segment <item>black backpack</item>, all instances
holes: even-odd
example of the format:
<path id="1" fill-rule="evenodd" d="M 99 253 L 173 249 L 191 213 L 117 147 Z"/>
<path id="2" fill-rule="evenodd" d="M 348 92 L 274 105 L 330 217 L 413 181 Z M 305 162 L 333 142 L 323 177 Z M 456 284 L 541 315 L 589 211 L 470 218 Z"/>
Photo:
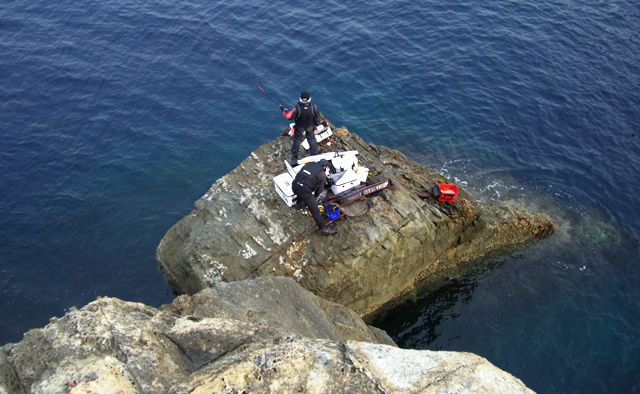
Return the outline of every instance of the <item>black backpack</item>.
<path id="1" fill-rule="evenodd" d="M 313 119 L 315 119 L 315 109 L 316 105 L 315 104 L 311 104 L 312 114 Z M 298 114 L 295 119 L 297 121 L 301 113 L 301 109 L 299 108 L 300 104 L 297 104 L 296 106 L 298 109 Z"/>

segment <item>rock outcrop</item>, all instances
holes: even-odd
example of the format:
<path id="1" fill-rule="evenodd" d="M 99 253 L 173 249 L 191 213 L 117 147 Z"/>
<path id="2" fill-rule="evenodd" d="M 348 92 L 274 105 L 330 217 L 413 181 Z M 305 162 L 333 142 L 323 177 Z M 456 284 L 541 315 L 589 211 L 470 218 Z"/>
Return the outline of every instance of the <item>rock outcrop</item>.
<path id="1" fill-rule="evenodd" d="M 283 171 L 291 140 L 281 137 L 260 147 L 236 169 L 216 182 L 196 204 L 193 212 L 171 228 L 158 247 L 158 260 L 175 289 L 184 294 L 158 309 L 112 298 L 100 298 L 79 310 L 74 308 L 45 327 L 29 331 L 21 342 L 0 347 L 0 393 L 226 393 L 261 392 L 368 393 L 430 393 L 451 392 L 532 393 L 522 382 L 478 356 L 467 353 L 399 349 L 385 332 L 367 324 L 360 318 L 388 305 L 413 290 L 418 282 L 437 285 L 451 276 L 459 275 L 484 258 L 551 233 L 555 229 L 548 216 L 500 205 L 479 206 L 463 189 L 455 203 L 441 203 L 428 196 L 428 192 L 435 183 L 446 183 L 446 179 L 411 161 L 398 152 L 366 143 L 358 137 L 348 134 L 340 142 L 342 150 L 358 149 L 361 163 L 370 169 L 374 181 L 389 178 L 394 186 L 355 204 L 349 218 L 334 223 L 340 235 L 322 238 L 314 234 L 301 240 L 296 237 L 314 230 L 313 220 L 284 205 L 274 190 L 272 178 Z"/>
<path id="2" fill-rule="evenodd" d="M 391 179 L 393 187 L 367 199 L 368 209 L 363 216 L 342 218 L 332 225 L 338 232 L 337 236 L 325 237 L 314 234 L 299 242 L 294 242 L 297 236 L 314 230 L 313 219 L 287 206 L 274 191 L 273 177 L 285 171 L 284 161 L 288 156 L 291 140 L 283 136 L 260 147 L 230 173 L 216 181 L 208 192 L 195 203 L 195 209 L 168 231 L 157 249 L 157 259 L 175 289 L 180 293 L 191 294 L 223 282 L 232 282 L 265 275 L 293 277 L 305 288 L 324 299 L 342 304 L 365 316 L 409 292 L 421 281 L 428 280 L 435 282 L 458 275 L 488 255 L 544 236 L 554 231 L 554 225 L 547 215 L 517 209 L 501 205 L 482 207 L 463 189 L 454 203 L 439 202 L 425 195 L 436 183 L 448 183 L 445 178 L 410 160 L 397 151 L 366 143 L 356 135 L 349 135 L 339 142 L 341 150 L 359 150 L 359 162 L 370 169 L 374 180 Z M 353 205 L 356 213 L 365 205 L 360 202 Z"/>
<path id="3" fill-rule="evenodd" d="M 219 285 L 192 296 L 181 295 L 172 303 L 158 309 L 112 298 L 100 298 L 79 310 L 74 308 L 61 318 L 54 318 L 46 327 L 29 331 L 21 342 L 0 347 L 0 393 L 20 394 L 25 393 L 274 393 L 306 392 L 315 393 L 427 393 L 453 392 L 532 393 L 522 382 L 480 357 L 466 353 L 405 350 L 397 348 L 384 332 L 368 326 L 350 309 L 321 299 L 302 288 L 291 278 L 265 276 L 260 278 Z"/>

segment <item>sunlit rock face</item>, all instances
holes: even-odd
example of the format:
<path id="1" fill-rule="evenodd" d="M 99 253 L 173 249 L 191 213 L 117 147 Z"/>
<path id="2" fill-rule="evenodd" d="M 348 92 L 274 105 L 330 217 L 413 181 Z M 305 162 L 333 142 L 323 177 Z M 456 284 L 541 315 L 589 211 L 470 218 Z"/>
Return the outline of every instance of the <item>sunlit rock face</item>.
<path id="1" fill-rule="evenodd" d="M 281 277 L 264 277 L 226 284 L 204 290 L 193 296 L 184 295 L 158 309 L 113 298 L 100 298 L 79 310 L 74 308 L 61 318 L 54 318 L 46 327 L 29 331 L 21 342 L 0 347 L 0 393 L 241 393 L 282 393 L 299 392 L 322 393 L 431 393 L 452 392 L 531 393 L 522 382 L 477 356 L 465 353 L 423 351 L 399 349 L 383 331 L 367 326 L 351 309 L 321 299 L 304 289 L 294 279 Z"/>
<path id="2" fill-rule="evenodd" d="M 195 209 L 167 232 L 157 250 L 158 261 L 175 289 L 180 293 L 191 294 L 220 283 L 230 282 L 267 275 L 292 277 L 305 288 L 325 299 L 345 305 L 364 316 L 407 293 L 419 282 L 427 280 L 436 284 L 463 273 L 488 255 L 540 238 L 554 231 L 554 225 L 547 215 L 513 208 L 503 205 L 480 206 L 466 191 L 461 190 L 454 203 L 438 202 L 427 193 L 438 183 L 448 183 L 445 178 L 410 160 L 397 151 L 366 143 L 356 135 L 350 134 L 340 141 L 340 150 L 358 150 L 360 164 L 370 169 L 372 181 L 391 179 L 393 186 L 357 204 L 368 208 L 364 215 L 342 218 L 332 225 L 339 233 L 327 238 L 315 233 L 295 243 L 299 235 L 307 233 L 315 228 L 313 220 L 285 204 L 276 193 L 273 182 L 275 176 L 285 171 L 284 161 L 287 157 L 292 141 L 284 136 L 261 146 L 229 174 L 217 180 L 206 194 L 195 203 Z"/>

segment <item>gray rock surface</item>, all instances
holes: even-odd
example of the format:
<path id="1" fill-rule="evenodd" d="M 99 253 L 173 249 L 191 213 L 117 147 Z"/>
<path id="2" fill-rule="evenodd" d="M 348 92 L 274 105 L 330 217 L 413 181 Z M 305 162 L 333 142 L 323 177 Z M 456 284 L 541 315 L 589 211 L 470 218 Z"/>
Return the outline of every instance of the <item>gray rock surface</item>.
<path id="1" fill-rule="evenodd" d="M 284 136 L 260 147 L 236 169 L 216 182 L 205 196 L 196 202 L 194 211 L 170 229 L 158 248 L 158 260 L 175 288 L 185 294 L 158 309 L 112 298 L 100 298 L 79 310 L 73 308 L 62 318 L 53 318 L 45 328 L 28 331 L 21 342 L 0 347 L 0 393 L 239 393 L 243 392 L 386 393 L 532 393 L 521 381 L 490 364 L 486 359 L 467 353 L 400 350 L 385 332 L 364 323 L 360 318 L 398 300 L 423 282 L 435 286 L 450 277 L 460 275 L 482 259 L 551 233 L 555 229 L 548 216 L 500 205 L 480 206 L 463 189 L 455 203 L 441 203 L 424 194 L 436 183 L 447 183 L 446 179 L 407 159 L 399 152 L 368 144 L 355 135 L 347 135 L 341 143 L 343 150 L 359 149 L 361 163 L 370 168 L 375 181 L 390 178 L 395 186 L 367 199 L 367 213 L 335 222 L 340 236 L 324 238 L 315 234 L 295 243 L 292 239 L 315 228 L 311 218 L 285 206 L 274 190 L 272 178 L 285 170 L 283 162 L 292 141 Z"/>
<path id="2" fill-rule="evenodd" d="M 369 327 L 350 309 L 321 299 L 300 287 L 292 278 L 266 277 L 220 285 L 191 296 L 180 296 L 172 303 L 158 309 L 112 298 L 100 298 L 79 310 L 73 308 L 62 318 L 54 318 L 46 327 L 29 331 L 21 342 L 0 347 L 0 393 L 223 393 L 283 393 L 298 392 L 321 393 L 477 393 L 532 393 L 522 382 L 477 356 L 465 353 L 420 351 L 399 349 L 383 331 Z"/>
<path id="3" fill-rule="evenodd" d="M 332 225 L 339 234 L 328 238 L 315 233 L 299 242 L 292 242 L 296 237 L 315 229 L 313 220 L 285 204 L 276 193 L 272 181 L 273 177 L 285 171 L 284 161 L 292 144 L 290 138 L 280 137 L 261 146 L 230 173 L 216 181 L 208 192 L 195 203 L 195 209 L 167 232 L 157 249 L 157 259 L 178 293 L 192 294 L 217 284 L 268 275 L 293 277 L 305 288 L 325 299 L 345 305 L 365 316 L 408 293 L 421 281 L 430 281 L 434 284 L 460 274 L 487 256 L 544 236 L 554 231 L 554 225 L 548 215 L 520 210 L 502 205 L 482 207 L 463 189 L 454 204 L 438 202 L 431 197 L 422 198 L 436 183 L 448 183 L 445 178 L 409 160 L 400 152 L 366 143 L 356 135 L 349 135 L 339 143 L 341 150 L 359 150 L 360 163 L 370 169 L 374 180 L 391 179 L 394 186 L 381 192 L 378 196 L 367 198 L 368 210 L 364 215 L 339 220 Z"/>

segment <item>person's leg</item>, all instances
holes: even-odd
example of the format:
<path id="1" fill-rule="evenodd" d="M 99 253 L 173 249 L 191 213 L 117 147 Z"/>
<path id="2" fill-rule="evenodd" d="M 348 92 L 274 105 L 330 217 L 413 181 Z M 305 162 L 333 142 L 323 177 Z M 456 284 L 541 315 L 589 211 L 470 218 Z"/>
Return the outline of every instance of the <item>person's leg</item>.
<path id="1" fill-rule="evenodd" d="M 305 137 L 305 133 L 296 127 L 296 130 L 293 136 L 293 142 L 291 150 L 291 154 L 293 159 L 298 159 L 298 155 L 299 149 L 301 143 L 304 139 Z"/>
<path id="2" fill-rule="evenodd" d="M 314 155 L 318 154 L 318 147 L 314 132 L 315 128 L 315 127 L 312 126 L 311 130 L 307 130 L 306 133 L 306 137 L 309 144 L 310 150 L 310 155 Z"/>
<path id="3" fill-rule="evenodd" d="M 305 204 L 303 200 L 302 195 L 308 193 L 308 192 L 307 188 L 303 185 L 294 180 L 292 183 L 292 190 L 293 192 L 296 196 L 296 203 L 295 205 L 296 209 L 301 209 Z"/>
<path id="4" fill-rule="evenodd" d="M 299 200 L 301 198 L 307 206 L 313 218 L 317 225 L 320 230 L 325 227 L 324 221 L 319 210 L 317 203 L 313 195 L 309 193 L 310 194 L 298 195 Z"/>
<path id="5" fill-rule="evenodd" d="M 302 203 L 307 206 L 322 235 L 332 235 L 336 234 L 336 230 L 326 227 L 323 219 L 320 213 L 317 203 L 312 194 L 307 188 L 297 184 L 295 180 L 292 189 L 297 197 L 297 202 L 296 206 Z"/>

